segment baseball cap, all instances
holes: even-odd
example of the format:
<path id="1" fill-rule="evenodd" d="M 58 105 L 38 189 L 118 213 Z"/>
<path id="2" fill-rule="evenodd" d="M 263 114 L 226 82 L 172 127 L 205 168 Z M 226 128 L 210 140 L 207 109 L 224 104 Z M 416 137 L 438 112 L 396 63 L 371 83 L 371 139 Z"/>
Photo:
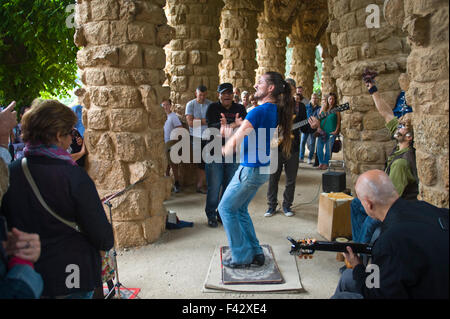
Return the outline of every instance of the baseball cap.
<path id="1" fill-rule="evenodd" d="M 233 85 L 230 83 L 223 83 L 218 86 L 218 90 L 216 90 L 220 93 L 222 93 L 229 90 L 232 91 L 233 91 Z"/>

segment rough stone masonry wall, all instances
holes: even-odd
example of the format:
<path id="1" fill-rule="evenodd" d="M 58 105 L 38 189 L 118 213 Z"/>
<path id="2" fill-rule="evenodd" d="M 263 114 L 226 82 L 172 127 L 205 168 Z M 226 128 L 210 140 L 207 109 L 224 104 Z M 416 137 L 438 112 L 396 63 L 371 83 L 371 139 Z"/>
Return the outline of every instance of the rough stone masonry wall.
<path id="1" fill-rule="evenodd" d="M 342 113 L 342 133 L 345 138 L 344 157 L 354 185 L 358 176 L 365 171 L 372 169 L 383 169 L 387 156 L 392 150 L 395 142 L 391 141 L 383 119 L 376 110 L 374 103 L 361 78 L 364 69 L 368 67 L 378 72 L 377 85 L 380 92 L 390 105 L 394 105 L 400 90 L 398 79 L 401 73 L 406 72 L 406 60 L 410 49 L 402 32 L 389 25 L 381 18 L 380 28 L 367 29 L 366 22 L 367 15 L 366 7 L 371 4 L 376 4 L 383 8 L 384 1 L 378 0 L 328 0 L 330 19 L 328 28 L 332 44 L 338 48 L 338 53 L 334 60 L 333 76 L 336 80 L 336 84 L 338 89 L 339 103 L 349 102 L 352 110 Z"/>
<path id="2" fill-rule="evenodd" d="M 258 22 L 257 21 L 257 15 L 262 6 L 260 0 L 225 0 L 225 5 L 222 11 L 220 29 L 221 37 L 220 41 L 221 51 L 223 58 L 219 66 L 221 83 L 227 82 L 232 83 L 234 87 L 240 88 L 242 93 L 243 91 L 254 92 L 254 88 L 255 70 L 258 66 L 256 60 L 256 43 Z"/>
<path id="3" fill-rule="evenodd" d="M 171 90 L 171 98 L 175 106 L 175 110 L 179 115 L 184 115 L 186 103 L 194 98 L 196 88 L 200 85 L 205 85 L 208 89 L 208 98 L 216 101 L 216 91 L 219 83 L 218 66 L 220 58 L 218 53 L 220 49 L 219 36 L 220 13 L 223 6 L 223 0 L 167 0 L 166 13 L 169 25 L 175 28 L 175 35 L 167 48 L 167 63 L 166 70 Z"/>
<path id="4" fill-rule="evenodd" d="M 418 172 L 420 183 L 420 198 L 439 207 L 449 207 L 449 32 L 449 2 L 445 0 L 392 0 L 387 3 L 386 10 L 386 18 L 391 25 L 403 29 L 407 34 L 412 49 L 407 61 L 407 66 L 410 83 L 406 98 L 413 108 L 413 122 Z"/>
<path id="5" fill-rule="evenodd" d="M 143 177 L 147 177 L 146 181 L 113 201 L 113 223 L 118 247 L 138 246 L 154 242 L 165 228 L 166 213 L 163 207 L 163 202 L 170 194 L 170 185 L 163 176 L 167 162 L 164 157 L 163 126 L 166 117 L 158 102 L 169 96 L 169 89 L 161 86 L 165 79 L 163 68 L 165 64 L 165 54 L 163 48 L 170 40 L 171 28 L 167 26 L 163 8 L 165 1 L 160 0 L 138 1 L 116 0 L 77 0 L 76 20 L 79 26 L 75 35 L 75 43 L 82 48 L 78 53 L 77 62 L 81 72 L 81 78 L 84 86 L 78 99 L 83 106 L 83 122 L 86 127 L 85 139 L 88 152 L 87 170 L 97 186 L 100 197 L 117 192 Z"/>

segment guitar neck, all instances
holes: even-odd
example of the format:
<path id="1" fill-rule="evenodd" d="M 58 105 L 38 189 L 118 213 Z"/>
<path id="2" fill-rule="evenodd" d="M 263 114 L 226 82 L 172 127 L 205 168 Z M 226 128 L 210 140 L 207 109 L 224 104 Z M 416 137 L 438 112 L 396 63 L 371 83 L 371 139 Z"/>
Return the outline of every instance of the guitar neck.
<path id="1" fill-rule="evenodd" d="M 294 130 L 300 128 L 309 124 L 308 119 L 305 119 L 292 125 L 292 130 Z M 331 111 L 322 113 L 317 116 L 317 117 L 319 121 L 327 117 L 329 115 L 338 112 L 338 109 L 336 108 L 332 110 Z"/>
<path id="2" fill-rule="evenodd" d="M 352 251 L 355 253 L 371 254 L 372 250 L 372 245 L 368 244 L 356 243 L 350 243 L 332 242 L 320 241 L 316 241 L 313 245 L 313 249 L 316 250 L 320 251 L 341 252 L 347 252 L 346 247 L 351 247 Z"/>

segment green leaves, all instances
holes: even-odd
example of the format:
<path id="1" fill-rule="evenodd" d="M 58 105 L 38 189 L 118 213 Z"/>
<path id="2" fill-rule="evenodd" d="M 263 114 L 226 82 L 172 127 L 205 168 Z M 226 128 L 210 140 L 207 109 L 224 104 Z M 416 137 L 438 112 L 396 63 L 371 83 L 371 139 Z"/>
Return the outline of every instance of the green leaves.
<path id="1" fill-rule="evenodd" d="M 68 92 L 76 86 L 77 73 L 76 56 L 78 50 L 73 41 L 74 28 L 70 29 L 66 26 L 66 19 L 69 14 L 65 10 L 68 5 L 73 4 L 74 0 L 8 0 L 0 2 L 0 105 L 7 105 L 13 100 L 17 100 L 17 108 L 31 103 L 33 99 L 39 97 L 41 92 L 46 92 L 50 95 L 57 96 Z"/>

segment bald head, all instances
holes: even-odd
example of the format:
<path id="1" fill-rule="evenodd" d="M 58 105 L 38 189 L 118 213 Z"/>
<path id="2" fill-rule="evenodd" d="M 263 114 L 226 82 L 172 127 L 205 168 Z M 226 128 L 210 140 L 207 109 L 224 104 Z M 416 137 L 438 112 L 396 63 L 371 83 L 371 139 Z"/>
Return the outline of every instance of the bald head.
<path id="1" fill-rule="evenodd" d="M 358 197 L 369 215 L 370 216 L 378 219 L 383 220 L 387 211 L 399 197 L 399 196 L 392 182 L 389 177 L 384 171 L 378 170 L 370 170 L 361 175 L 356 182 L 355 189 Z"/>

